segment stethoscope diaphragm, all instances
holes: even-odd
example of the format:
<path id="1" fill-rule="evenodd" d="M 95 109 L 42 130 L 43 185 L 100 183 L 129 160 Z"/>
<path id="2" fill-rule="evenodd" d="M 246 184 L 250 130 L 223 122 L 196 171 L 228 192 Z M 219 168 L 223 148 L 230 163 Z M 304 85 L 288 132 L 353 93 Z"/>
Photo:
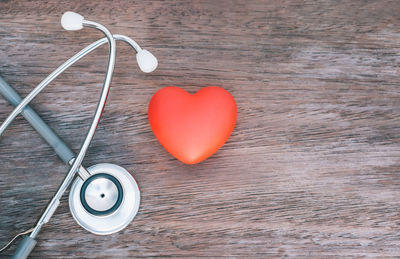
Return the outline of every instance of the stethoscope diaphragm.
<path id="1" fill-rule="evenodd" d="M 84 181 L 77 176 L 71 188 L 69 196 L 69 204 L 71 213 L 78 224 L 87 230 L 95 234 L 102 235 L 108 235 L 119 231 L 126 227 L 133 219 L 138 212 L 140 201 L 140 192 L 137 183 L 128 171 L 121 167 L 113 164 L 103 163 L 92 166 L 87 169 L 91 176 Z"/>
<path id="2" fill-rule="evenodd" d="M 123 194 L 123 189 L 121 183 L 115 177 L 110 174 L 104 173 L 99 173 L 90 176 L 89 178 L 84 181 L 82 186 L 80 190 L 80 199 L 83 206 L 88 212 L 94 215 L 99 216 L 104 216 L 110 214 L 115 211 L 119 208 L 122 202 Z"/>

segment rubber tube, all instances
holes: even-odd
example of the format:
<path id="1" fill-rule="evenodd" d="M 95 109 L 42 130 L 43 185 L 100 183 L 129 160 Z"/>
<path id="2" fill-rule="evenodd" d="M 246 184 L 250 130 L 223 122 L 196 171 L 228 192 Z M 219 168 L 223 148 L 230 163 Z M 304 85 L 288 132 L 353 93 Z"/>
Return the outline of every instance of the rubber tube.
<path id="1" fill-rule="evenodd" d="M 68 164 L 75 156 L 71 149 L 64 143 L 61 139 L 41 118 L 31 107 L 27 106 L 23 109 L 22 114 L 25 118 L 49 145 L 53 148 L 56 153 L 64 163 Z M 0 77 L 0 92 L 13 106 L 17 106 L 21 101 L 22 99 L 17 92 Z"/>

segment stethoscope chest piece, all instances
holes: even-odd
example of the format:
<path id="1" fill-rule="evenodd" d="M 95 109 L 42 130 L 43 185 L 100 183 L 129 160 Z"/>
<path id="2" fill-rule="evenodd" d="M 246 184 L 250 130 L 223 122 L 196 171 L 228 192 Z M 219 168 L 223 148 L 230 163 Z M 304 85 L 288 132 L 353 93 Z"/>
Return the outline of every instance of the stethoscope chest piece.
<path id="1" fill-rule="evenodd" d="M 70 191 L 69 200 L 70 211 L 77 223 L 87 230 L 95 234 L 102 235 L 106 235 L 114 233 L 126 227 L 133 219 L 138 212 L 140 201 L 140 192 L 137 183 L 127 170 L 114 164 L 102 163 L 87 168 L 91 176 L 84 180 L 77 177 L 72 186 Z"/>

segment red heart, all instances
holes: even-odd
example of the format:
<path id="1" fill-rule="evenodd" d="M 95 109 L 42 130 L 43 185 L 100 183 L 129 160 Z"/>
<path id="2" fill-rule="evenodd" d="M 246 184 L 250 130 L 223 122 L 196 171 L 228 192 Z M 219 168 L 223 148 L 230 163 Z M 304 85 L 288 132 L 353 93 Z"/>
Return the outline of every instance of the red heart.
<path id="1" fill-rule="evenodd" d="M 236 122 L 237 111 L 235 101 L 231 94 L 222 88 L 214 86 L 209 86 L 202 89 L 193 95 L 180 88 L 171 86 L 172 87 L 164 87 L 154 94 L 150 102 L 148 110 L 149 121 L 152 129 L 156 137 L 164 148 L 176 158 L 181 161 L 187 164 L 192 164 L 199 163 L 213 154 L 226 142 L 233 130 Z"/>

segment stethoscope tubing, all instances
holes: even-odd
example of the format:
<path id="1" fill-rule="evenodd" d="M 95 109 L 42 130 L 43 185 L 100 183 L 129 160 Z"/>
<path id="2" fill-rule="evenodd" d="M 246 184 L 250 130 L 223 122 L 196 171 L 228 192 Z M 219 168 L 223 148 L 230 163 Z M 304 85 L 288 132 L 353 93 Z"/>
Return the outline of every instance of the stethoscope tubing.
<path id="1" fill-rule="evenodd" d="M 55 152 L 60 158 L 64 163 L 68 164 L 76 156 L 73 152 L 55 132 L 47 125 L 36 111 L 30 106 L 26 106 L 21 113 L 24 117 L 49 145 L 53 148 Z M 14 88 L 7 83 L 4 79 L 0 77 L 0 94 L 10 103 L 15 107 L 21 102 L 22 98 L 15 90 Z"/>
<path id="2" fill-rule="evenodd" d="M 36 111 L 30 106 L 26 106 L 21 113 L 24 117 L 39 134 L 53 149 L 63 162 L 69 166 L 72 164 L 73 160 L 76 155 L 74 153 L 62 139 L 47 125 Z M 0 94 L 14 106 L 16 107 L 22 100 L 21 96 L 15 91 L 15 89 L 6 82 L 0 76 Z M 87 179 L 90 175 L 89 173 L 83 165 L 81 165 L 78 170 L 79 177 L 83 180 Z"/>

